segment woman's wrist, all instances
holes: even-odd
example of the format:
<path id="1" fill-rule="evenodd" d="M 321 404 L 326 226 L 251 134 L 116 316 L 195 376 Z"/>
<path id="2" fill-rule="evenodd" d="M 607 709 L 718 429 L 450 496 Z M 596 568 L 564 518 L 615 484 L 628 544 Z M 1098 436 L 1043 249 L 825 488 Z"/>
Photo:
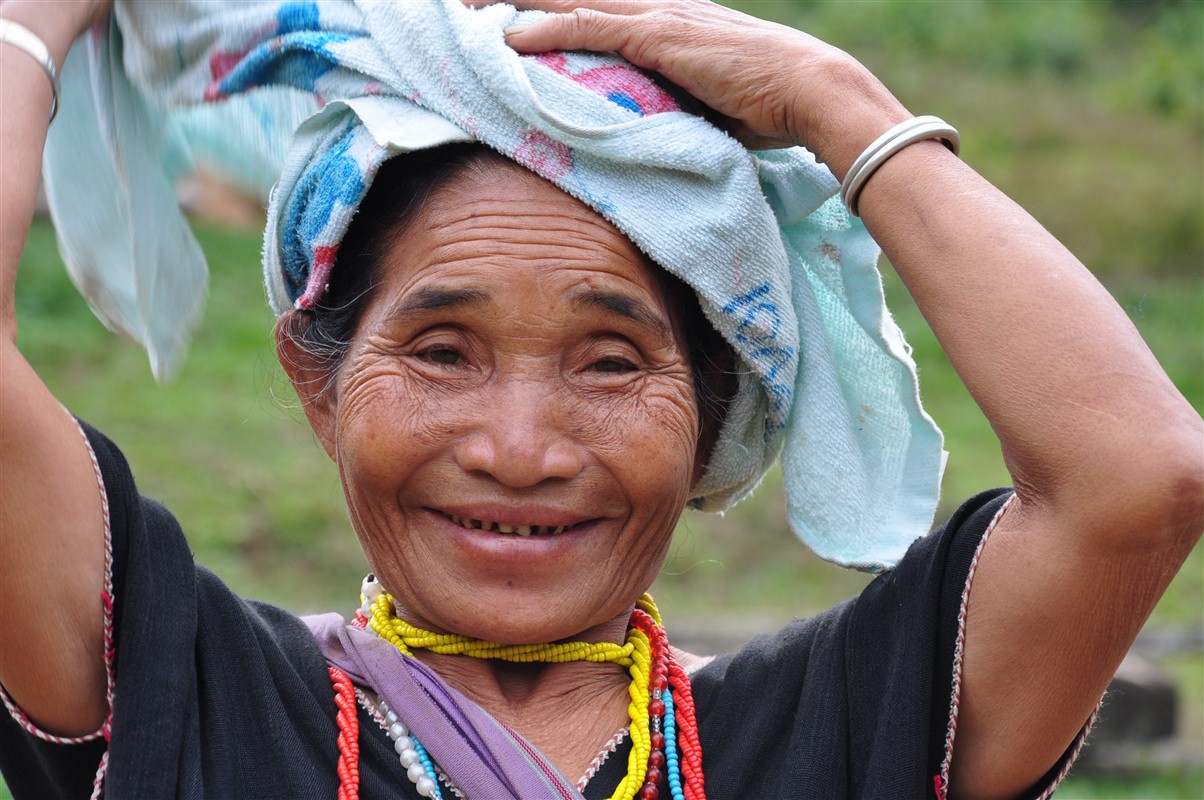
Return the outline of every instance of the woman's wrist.
<path id="1" fill-rule="evenodd" d="M 38 37 L 48 48 L 56 66 L 60 69 L 73 42 L 97 20 L 103 16 L 103 8 L 107 8 L 107 4 L 86 0 L 79 2 L 68 2 L 37 0 L 4 0 L 0 5 L 0 17 L 21 25 Z"/>
<path id="2" fill-rule="evenodd" d="M 825 68 L 821 83 L 825 88 L 825 98 L 800 92 L 795 101 L 795 136 L 799 143 L 809 148 L 841 181 L 858 157 L 876 138 L 893 126 L 913 116 L 872 73 L 852 57 L 837 50 L 837 54 Z"/>

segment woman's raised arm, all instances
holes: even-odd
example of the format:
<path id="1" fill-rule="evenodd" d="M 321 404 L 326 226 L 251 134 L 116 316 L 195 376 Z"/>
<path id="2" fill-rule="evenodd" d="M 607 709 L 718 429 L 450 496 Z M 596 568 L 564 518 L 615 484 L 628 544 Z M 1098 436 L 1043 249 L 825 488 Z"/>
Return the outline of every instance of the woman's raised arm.
<path id="1" fill-rule="evenodd" d="M 896 267 L 959 373 L 998 434 L 1018 496 L 983 551 L 969 600 L 963 695 L 951 784 L 961 797 L 1009 797 L 1033 785 L 1074 738 L 1156 603 L 1204 529 L 1204 438 L 1199 417 L 1170 382 L 1122 310 L 1079 261 L 1019 207 L 939 145 L 930 142 L 898 154 L 868 186 L 860 202 L 866 223 Z"/>
<path id="2" fill-rule="evenodd" d="M 970 597 L 961 707 L 950 791 L 956 798 L 1014 797 L 1031 786 L 1056 762 L 1081 728 L 1155 603 L 1204 529 L 1204 431 L 1199 417 L 1168 379 L 1123 312 L 1083 265 L 1032 218 L 938 143 L 927 140 L 903 149 L 875 173 L 860 196 L 859 209 L 999 437 L 1018 494 L 983 552 Z M 663 74 L 733 121 L 733 130 L 754 145 L 786 141 L 806 145 L 842 178 L 860 152 L 883 132 L 911 116 L 881 83 L 852 58 L 806 35 L 702 2 L 588 2 L 531 2 L 543 10 L 568 12 L 508 33 L 508 42 L 523 52 L 557 49 L 616 50 L 633 62 Z"/>
<path id="3" fill-rule="evenodd" d="M 12 43 L 0 43 L 0 274 L 0 496 L 0 683 L 38 726 L 55 735 L 82 735 L 98 729 L 106 714 L 101 593 L 104 567 L 102 507 L 91 460 L 76 425 L 18 351 L 14 293 L 18 267 L 32 218 L 52 100 L 51 82 L 39 62 Z M 7 0 L 0 5 L 0 19 L 16 23 L 37 35 L 49 49 L 55 63 L 61 65 L 74 38 L 107 10 L 109 3 Z"/>

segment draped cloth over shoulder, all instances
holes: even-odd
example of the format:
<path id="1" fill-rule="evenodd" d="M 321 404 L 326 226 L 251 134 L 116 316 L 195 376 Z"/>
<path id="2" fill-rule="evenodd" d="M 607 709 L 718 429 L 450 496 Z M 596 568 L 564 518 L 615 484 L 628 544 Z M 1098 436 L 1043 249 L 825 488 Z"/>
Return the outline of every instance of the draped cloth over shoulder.
<path id="1" fill-rule="evenodd" d="M 204 146 L 214 133 L 230 131 L 264 145 L 259 164 L 283 170 L 271 194 L 263 254 L 268 295 L 276 313 L 320 304 L 346 228 L 384 159 L 455 141 L 480 141 L 539 174 L 605 216 L 654 261 L 695 289 L 704 313 L 739 355 L 739 387 L 691 505 L 721 511 L 750 492 L 781 453 L 792 528 L 819 556 L 874 572 L 892 564 L 932 523 L 943 460 L 941 435 L 920 405 L 915 369 L 907 344 L 884 304 L 875 243 L 839 203 L 835 178 L 804 149 L 752 153 L 666 92 L 654 78 L 611 55 L 561 52 L 522 57 L 505 45 L 502 30 L 539 12 L 518 12 L 505 4 L 470 10 L 456 0 L 217 3 L 137 3 L 118 0 L 113 23 L 80 41 L 63 89 L 63 115 L 52 129 L 46 177 L 64 252 L 80 286 L 111 325 L 128 330 L 147 345 L 159 374 L 178 360 L 203 294 L 203 258 L 168 195 L 171 178 L 186 162 L 185 142 Z M 96 221 L 72 218 L 86 197 L 88 206 L 108 202 L 105 238 L 91 238 Z M 208 103 L 207 115 L 180 129 L 181 107 Z M 322 108 L 299 125 L 283 158 L 277 145 L 310 109 Z"/>
<path id="2" fill-rule="evenodd" d="M 304 617 L 328 663 L 339 668 L 357 684 L 372 686 L 391 708 L 404 708 L 406 722 L 464 795 L 470 797 L 522 800 L 529 798 L 556 798 L 560 800 L 582 800 L 581 792 L 525 740 L 447 684 L 439 676 L 416 659 L 402 655 L 396 647 L 372 633 L 346 625 L 338 613 Z"/>

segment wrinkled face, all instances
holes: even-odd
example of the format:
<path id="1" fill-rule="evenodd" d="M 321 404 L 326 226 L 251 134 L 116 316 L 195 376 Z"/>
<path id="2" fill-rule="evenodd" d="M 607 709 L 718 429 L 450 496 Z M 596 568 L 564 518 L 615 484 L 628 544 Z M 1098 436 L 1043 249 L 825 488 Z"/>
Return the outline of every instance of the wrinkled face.
<path id="1" fill-rule="evenodd" d="M 384 259 L 384 282 L 363 317 L 326 410 L 315 418 L 315 428 L 338 463 L 352 519 L 373 569 L 409 619 L 421 625 L 504 642 L 541 642 L 574 636 L 621 618 L 657 574 L 694 477 L 699 423 L 688 356 L 672 311 L 646 260 L 629 241 L 594 211 L 520 167 L 506 167 L 455 180 L 434 194 Z"/>

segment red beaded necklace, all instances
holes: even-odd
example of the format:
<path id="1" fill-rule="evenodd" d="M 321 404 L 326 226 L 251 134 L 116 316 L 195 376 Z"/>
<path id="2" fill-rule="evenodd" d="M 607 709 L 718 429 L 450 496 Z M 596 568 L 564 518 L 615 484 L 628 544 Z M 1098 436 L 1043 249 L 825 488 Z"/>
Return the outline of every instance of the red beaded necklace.
<path id="1" fill-rule="evenodd" d="M 689 677 L 674 656 L 663 626 L 648 611 L 656 612 L 648 597 L 633 612 L 629 622 L 629 630 L 636 629 L 646 637 L 648 644 L 649 667 L 647 687 L 648 730 L 646 766 L 639 790 L 635 792 L 630 788 L 623 794 L 643 800 L 659 800 L 661 782 L 668 778 L 669 797 L 673 800 L 705 800 L 701 752 Z M 359 775 L 358 766 L 359 746 L 354 687 L 347 675 L 332 666 L 329 671 L 336 691 L 339 755 L 337 768 L 340 780 L 337 800 L 358 800 Z M 362 611 L 357 611 L 356 627 L 366 627 L 368 620 Z"/>

